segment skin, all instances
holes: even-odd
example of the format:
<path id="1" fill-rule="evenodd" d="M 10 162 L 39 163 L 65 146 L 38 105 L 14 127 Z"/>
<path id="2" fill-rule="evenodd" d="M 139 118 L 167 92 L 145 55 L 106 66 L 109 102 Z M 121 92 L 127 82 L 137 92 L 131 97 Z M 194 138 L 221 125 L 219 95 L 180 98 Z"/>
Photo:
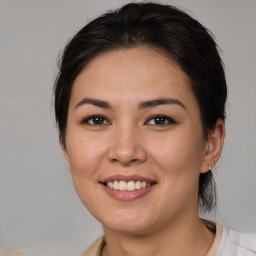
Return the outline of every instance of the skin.
<path id="1" fill-rule="evenodd" d="M 65 144 L 61 141 L 62 147 L 68 168 L 71 172 L 75 188 L 81 200 L 94 217 L 102 223 L 106 237 L 107 243 L 103 251 L 102 255 L 198 255 L 206 255 L 214 239 L 214 234 L 209 231 L 198 216 L 198 182 L 199 174 L 208 171 L 208 166 L 213 167 L 219 158 L 225 132 L 223 121 L 218 119 L 215 129 L 204 139 L 198 104 L 190 86 L 189 78 L 180 68 L 177 64 L 156 51 L 141 47 L 105 53 L 93 59 L 82 71 L 76 79 L 73 85 L 69 108 Z M 112 175 L 139 175 L 157 182 L 147 194 L 134 200 L 126 201 L 117 200 L 106 193 L 100 181 Z M 155 106 L 140 108 L 140 103 L 160 98 L 170 98 L 178 101 L 182 104 L 160 104 Z M 85 97 L 105 101 L 112 107 L 107 108 L 89 103 L 80 103 Z M 104 116 L 100 125 L 95 125 L 95 119 L 87 119 L 92 115 Z M 163 124 L 158 124 L 155 115 L 164 115 Z"/>

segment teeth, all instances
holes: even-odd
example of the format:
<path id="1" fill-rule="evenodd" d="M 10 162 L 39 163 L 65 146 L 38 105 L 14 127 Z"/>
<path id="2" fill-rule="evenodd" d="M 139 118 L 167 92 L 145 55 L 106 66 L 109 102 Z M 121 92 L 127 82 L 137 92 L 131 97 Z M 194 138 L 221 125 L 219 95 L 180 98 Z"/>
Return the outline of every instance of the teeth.
<path id="1" fill-rule="evenodd" d="M 141 189 L 142 188 L 141 183 L 141 181 L 137 181 L 135 187 L 137 189 Z"/>
<path id="2" fill-rule="evenodd" d="M 116 181 L 116 180 L 112 182 L 107 182 L 107 187 L 108 187 L 115 190 L 126 191 L 134 191 L 139 189 L 143 189 L 151 186 L 153 184 L 143 181 L 128 181 L 130 182 L 122 181 Z"/>
<path id="3" fill-rule="evenodd" d="M 130 181 L 128 182 L 126 187 L 128 191 L 134 191 L 136 189 L 135 182 L 134 181 Z"/>
<path id="4" fill-rule="evenodd" d="M 113 188 L 113 183 L 112 182 L 108 182 L 107 185 L 109 188 Z"/>
<path id="5" fill-rule="evenodd" d="M 118 190 L 119 188 L 119 182 L 118 181 L 114 181 L 113 185 L 113 189 Z"/>
<path id="6" fill-rule="evenodd" d="M 127 190 L 127 185 L 125 181 L 120 181 L 119 184 L 119 190 L 123 191 Z"/>

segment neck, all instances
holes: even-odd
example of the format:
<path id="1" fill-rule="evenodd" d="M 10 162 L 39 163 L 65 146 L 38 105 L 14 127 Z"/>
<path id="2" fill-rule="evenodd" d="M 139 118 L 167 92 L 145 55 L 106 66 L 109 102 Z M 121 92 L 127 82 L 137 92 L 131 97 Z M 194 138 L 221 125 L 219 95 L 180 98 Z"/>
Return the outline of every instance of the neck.
<path id="1" fill-rule="evenodd" d="M 182 256 L 187 255 L 194 256 L 206 256 L 214 240 L 214 234 L 207 228 L 199 217 L 192 219 L 192 217 L 183 219 L 182 225 L 178 225 L 176 222 L 158 230 L 153 230 L 150 232 L 138 235 L 126 234 L 121 234 L 108 229 L 104 228 L 107 243 L 102 253 L 102 256 L 141 256 L 161 255 L 162 256 Z"/>

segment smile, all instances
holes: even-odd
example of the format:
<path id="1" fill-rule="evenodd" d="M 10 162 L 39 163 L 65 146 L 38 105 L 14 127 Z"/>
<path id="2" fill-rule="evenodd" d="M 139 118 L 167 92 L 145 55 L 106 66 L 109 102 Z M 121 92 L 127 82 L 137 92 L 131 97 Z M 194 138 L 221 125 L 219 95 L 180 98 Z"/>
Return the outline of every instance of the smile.
<path id="1" fill-rule="evenodd" d="M 99 182 L 106 193 L 113 198 L 118 200 L 121 201 L 130 201 L 143 197 L 155 188 L 157 183 L 156 181 L 148 178 L 137 175 L 128 175 L 130 176 L 122 175 L 114 175 L 103 179 Z"/>
<path id="2" fill-rule="evenodd" d="M 127 182 L 122 180 L 123 181 L 119 181 L 115 180 L 116 181 L 110 181 L 106 183 L 106 186 L 112 189 L 122 191 L 133 191 L 147 188 L 148 187 L 152 186 L 152 183 L 151 183 L 144 181 L 132 181 L 132 180 Z"/>

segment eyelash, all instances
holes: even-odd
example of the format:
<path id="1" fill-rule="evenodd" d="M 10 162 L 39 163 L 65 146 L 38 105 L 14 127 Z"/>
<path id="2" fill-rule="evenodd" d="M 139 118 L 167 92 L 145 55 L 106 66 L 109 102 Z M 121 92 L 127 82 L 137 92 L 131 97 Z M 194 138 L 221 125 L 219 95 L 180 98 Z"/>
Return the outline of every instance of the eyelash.
<path id="1" fill-rule="evenodd" d="M 149 117 L 145 123 L 145 125 L 158 126 L 166 126 L 171 124 L 175 124 L 177 123 L 173 118 L 163 115 L 155 115 L 150 117 Z M 81 121 L 81 124 L 83 124 L 95 126 L 100 126 L 109 125 L 111 124 L 107 118 L 101 115 L 93 115 L 91 116 L 90 116 Z M 150 124 L 150 123 L 153 119 L 154 120 L 154 124 Z M 94 123 L 90 123 L 91 120 Z M 156 123 L 159 122 L 161 123 Z"/>
<path id="2" fill-rule="evenodd" d="M 154 126 L 166 126 L 171 124 L 175 124 L 177 123 L 173 118 L 163 115 L 156 115 L 149 117 L 146 122 L 145 124 L 151 125 Z M 150 120 L 151 121 L 154 120 L 155 124 L 149 124 Z M 157 124 L 156 122 L 157 120 L 161 122 L 160 123 Z M 164 120 L 164 123 L 161 123 L 163 122 Z M 167 120 L 167 124 L 166 122 Z"/>
<path id="3" fill-rule="evenodd" d="M 100 115 L 93 115 L 91 116 L 90 116 L 82 120 L 81 123 L 82 124 L 90 125 L 95 126 L 109 125 L 110 123 L 104 116 Z M 99 120 L 103 121 L 103 123 L 97 123 Z M 96 121 L 96 123 L 89 123 L 91 122 L 89 121 L 94 121 L 92 122 Z M 98 118 L 98 121 L 97 120 Z M 105 122 L 107 123 L 104 123 Z"/>

